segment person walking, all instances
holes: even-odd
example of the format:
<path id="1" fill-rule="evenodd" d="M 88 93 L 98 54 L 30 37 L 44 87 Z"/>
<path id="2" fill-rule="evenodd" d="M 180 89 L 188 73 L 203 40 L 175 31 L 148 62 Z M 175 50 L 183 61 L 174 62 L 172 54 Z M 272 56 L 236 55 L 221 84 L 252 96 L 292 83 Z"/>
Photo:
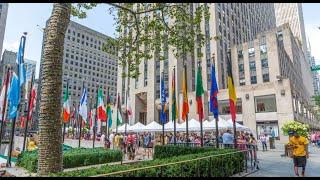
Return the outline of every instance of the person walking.
<path id="1" fill-rule="evenodd" d="M 309 158 L 308 148 L 307 150 L 308 145 L 308 141 L 305 137 L 298 135 L 296 131 L 293 131 L 292 134 L 294 136 L 290 137 L 288 145 L 292 147 L 293 149 L 293 157 L 294 167 L 294 171 L 297 176 L 299 176 L 299 167 L 302 167 L 302 171 L 301 175 L 304 176 L 305 176 L 305 169 L 308 156 Z"/>
<path id="2" fill-rule="evenodd" d="M 109 135 L 110 146 L 110 149 L 114 149 L 114 132 L 110 132 L 112 133 Z"/>
<path id="3" fill-rule="evenodd" d="M 263 152 L 266 150 L 267 152 L 267 138 L 265 134 L 263 132 L 260 136 L 260 140 L 262 144 Z"/>

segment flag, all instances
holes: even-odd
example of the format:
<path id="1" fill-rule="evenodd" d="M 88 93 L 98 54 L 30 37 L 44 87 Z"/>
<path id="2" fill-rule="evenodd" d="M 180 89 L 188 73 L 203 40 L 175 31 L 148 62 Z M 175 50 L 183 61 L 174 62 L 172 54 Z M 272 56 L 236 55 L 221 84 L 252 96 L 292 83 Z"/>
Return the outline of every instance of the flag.
<path id="1" fill-rule="evenodd" d="M 91 129 L 93 123 L 92 120 L 92 111 L 93 110 L 89 111 L 89 129 Z"/>
<path id="2" fill-rule="evenodd" d="M 186 120 L 187 116 L 187 115 L 189 112 L 188 96 L 187 95 L 187 88 L 186 73 L 186 67 L 185 65 L 184 70 L 182 84 L 183 101 L 182 112 L 182 119 L 185 120 Z"/>
<path id="3" fill-rule="evenodd" d="M 109 92 L 109 88 L 108 88 L 107 103 L 107 113 L 108 125 L 109 129 L 112 125 L 112 121 L 111 106 L 111 102 Z"/>
<path id="4" fill-rule="evenodd" d="M 229 98 L 230 110 L 232 121 L 235 122 L 236 116 L 236 94 L 233 80 L 231 66 L 231 61 L 229 56 L 227 54 L 228 61 L 228 65 L 227 69 L 228 73 L 227 81 L 229 94 Z"/>
<path id="5" fill-rule="evenodd" d="M 65 90 L 63 101 L 63 117 L 64 123 L 67 123 L 69 121 L 70 115 L 70 107 L 69 100 L 69 96 L 68 85 Z"/>
<path id="6" fill-rule="evenodd" d="M 29 111 L 28 118 L 26 119 L 31 120 L 32 118 L 32 113 L 35 106 L 36 100 L 36 91 L 34 87 L 32 87 L 31 98 L 30 96 L 31 100 L 30 98 L 29 109 Z"/>
<path id="7" fill-rule="evenodd" d="M 175 68 L 173 71 L 172 87 L 172 121 L 173 121 L 178 118 L 177 105 L 176 101 L 176 97 L 175 82 Z"/>
<path id="8" fill-rule="evenodd" d="M 20 127 L 23 128 L 25 127 L 25 124 L 26 118 L 22 116 L 20 118 Z"/>
<path id="9" fill-rule="evenodd" d="M 19 83 L 21 87 L 26 81 L 26 70 L 24 64 L 23 56 L 24 56 L 25 45 L 26 37 L 24 36 L 22 36 L 20 40 L 20 42 L 19 49 L 17 54 L 16 63 L 18 64 L 19 72 L 19 81 L 20 81 Z"/>
<path id="10" fill-rule="evenodd" d="M 118 92 L 117 105 L 117 126 L 122 124 L 123 122 L 121 112 L 121 107 L 120 102 L 121 104 L 120 100 L 120 96 Z"/>
<path id="11" fill-rule="evenodd" d="M 98 105 L 97 103 L 98 112 L 97 117 L 98 115 L 98 120 L 101 120 L 102 122 L 106 122 L 107 118 L 106 110 L 104 105 L 103 98 L 102 90 L 103 89 L 99 88 L 98 93 Z"/>
<path id="12" fill-rule="evenodd" d="M 12 77 L 10 87 L 8 94 L 9 111 L 9 115 L 8 118 L 11 119 L 15 118 L 17 115 L 17 110 L 20 99 L 20 89 L 18 76 L 17 76 L 14 71 Z"/>
<path id="13" fill-rule="evenodd" d="M 128 93 L 127 97 L 128 95 L 127 100 L 127 109 L 128 121 L 130 117 L 130 120 L 133 116 L 133 112 L 131 106 L 130 97 Z"/>
<path id="14" fill-rule="evenodd" d="M 218 102 L 217 98 L 218 90 L 218 86 L 216 80 L 215 72 L 215 68 L 213 64 L 211 66 L 211 81 L 210 98 L 210 112 L 213 112 L 214 116 L 214 119 L 215 117 L 218 121 Z"/>
<path id="15" fill-rule="evenodd" d="M 196 93 L 197 109 L 197 113 L 199 116 L 199 121 L 202 121 L 204 117 L 203 107 L 202 100 L 202 94 L 204 94 L 204 91 L 202 81 L 202 70 L 200 65 L 198 65 L 197 77 L 196 86 Z"/>
<path id="16" fill-rule="evenodd" d="M 161 96 L 161 106 L 160 119 L 162 123 L 165 123 L 167 119 L 165 111 L 166 99 L 166 95 L 167 97 L 166 91 L 164 85 L 164 78 L 162 75 L 161 80 L 160 86 L 161 92 L 160 90 Z"/>
<path id="17" fill-rule="evenodd" d="M 85 122 L 87 119 L 87 92 L 86 88 L 84 88 L 82 96 L 80 101 L 79 114 Z"/>

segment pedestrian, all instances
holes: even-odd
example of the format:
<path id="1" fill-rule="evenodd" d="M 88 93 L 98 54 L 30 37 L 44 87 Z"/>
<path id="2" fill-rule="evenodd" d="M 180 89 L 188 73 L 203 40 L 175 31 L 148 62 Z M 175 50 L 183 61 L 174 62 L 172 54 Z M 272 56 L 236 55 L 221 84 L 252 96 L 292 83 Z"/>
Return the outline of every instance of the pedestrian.
<path id="1" fill-rule="evenodd" d="M 316 139 L 317 135 L 314 131 L 311 136 L 311 140 L 313 147 L 315 147 L 317 142 L 316 143 Z"/>
<path id="2" fill-rule="evenodd" d="M 101 142 L 104 143 L 105 138 L 105 134 L 102 134 L 101 137 Z"/>
<path id="3" fill-rule="evenodd" d="M 110 149 L 114 149 L 114 132 L 110 132 L 112 133 L 109 135 L 110 146 Z"/>
<path id="4" fill-rule="evenodd" d="M 131 131 L 130 133 L 127 137 L 126 141 L 127 147 L 128 156 L 128 160 L 134 160 L 135 156 L 135 152 L 134 143 L 135 140 L 134 139 L 133 133 Z"/>
<path id="5" fill-rule="evenodd" d="M 232 135 L 230 130 L 228 130 L 224 133 L 223 133 L 222 137 L 223 143 L 225 148 L 229 148 L 232 147 L 234 140 L 234 139 L 233 135 Z"/>
<path id="6" fill-rule="evenodd" d="M 120 148 L 120 136 L 118 132 L 115 136 L 114 140 L 115 146 L 115 147 L 118 151 Z"/>
<path id="7" fill-rule="evenodd" d="M 308 156 L 309 156 L 308 150 L 307 149 L 308 145 L 308 141 L 305 137 L 298 135 L 296 131 L 293 131 L 292 134 L 293 135 L 289 140 L 289 141 L 288 145 L 292 147 L 293 149 L 293 157 L 294 167 L 294 171 L 297 176 L 299 176 L 299 172 L 297 168 L 302 167 L 302 171 L 301 175 L 304 176 L 305 176 L 305 168 Z"/>
<path id="8" fill-rule="evenodd" d="M 263 152 L 266 150 L 267 152 L 267 138 L 265 134 L 263 133 L 262 133 L 259 138 L 260 138 L 261 144 L 262 142 Z"/>

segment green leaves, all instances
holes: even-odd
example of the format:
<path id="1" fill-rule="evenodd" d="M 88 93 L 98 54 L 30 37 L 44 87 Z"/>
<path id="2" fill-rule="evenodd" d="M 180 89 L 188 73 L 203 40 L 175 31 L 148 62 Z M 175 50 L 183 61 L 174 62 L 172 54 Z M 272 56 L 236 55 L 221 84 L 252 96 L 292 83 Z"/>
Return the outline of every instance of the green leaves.
<path id="1" fill-rule="evenodd" d="M 203 20 L 209 21 L 210 17 L 209 8 L 206 3 L 198 4 L 198 8 L 194 8 L 194 4 L 190 3 L 106 3 L 113 7 L 109 9 L 109 13 L 114 16 L 116 32 L 116 41 L 110 41 L 106 42 L 107 47 L 109 45 L 116 47 L 117 51 L 115 52 L 110 52 L 108 48 L 104 48 L 102 49 L 108 53 L 118 54 L 119 58 L 119 64 L 123 67 L 129 66 L 129 73 L 125 73 L 125 77 L 139 78 L 139 66 L 142 60 L 149 60 L 153 59 L 154 61 L 167 59 L 161 55 L 168 51 L 169 45 L 173 50 L 173 54 L 178 60 L 186 54 L 189 54 L 194 51 L 195 45 L 201 50 L 197 53 L 197 57 L 202 58 L 201 48 L 204 46 L 205 41 L 205 37 L 201 30 L 200 25 Z M 86 18 L 86 11 L 87 11 L 98 5 L 98 3 L 78 3 L 72 6 L 72 15 L 82 18 Z M 197 34 L 197 40 L 195 37 Z"/>
<path id="2" fill-rule="evenodd" d="M 91 165 L 98 164 L 102 164 L 112 162 L 118 162 L 122 160 L 122 152 L 118 150 L 111 150 L 103 148 L 87 148 L 89 149 L 83 148 L 72 148 L 68 146 L 64 146 L 63 163 L 63 167 L 66 168 L 70 168 Z M 31 172 L 35 172 L 37 171 L 38 161 L 38 151 L 36 150 L 37 151 L 32 151 L 30 152 L 26 151 L 19 155 L 17 161 L 17 166 L 23 167 Z"/>
<path id="3" fill-rule="evenodd" d="M 161 159 L 156 159 L 149 161 L 143 161 L 133 164 L 114 165 L 110 166 L 109 165 L 103 166 L 99 168 L 92 168 L 81 170 L 72 171 L 53 174 L 50 175 L 53 176 L 68 177 L 73 176 L 84 177 L 110 173 L 128 170 L 138 168 L 142 168 L 142 170 L 132 171 L 133 172 L 122 173 L 115 175 L 109 175 L 115 177 L 183 177 L 190 177 L 199 176 L 204 177 L 209 176 L 209 170 L 211 170 L 213 177 L 220 177 L 222 176 L 227 177 L 232 175 L 243 171 L 244 157 L 244 153 L 233 149 L 219 149 L 213 150 L 211 147 L 211 151 L 204 152 L 200 152 L 201 150 L 197 153 L 185 155 L 176 155 Z M 196 161 L 183 163 L 173 164 L 163 167 L 162 169 L 158 167 L 148 168 L 147 167 L 160 165 L 194 159 L 202 157 L 206 157 L 212 155 L 218 155 L 221 154 L 221 156 L 213 157 L 211 159 L 204 159 Z M 197 151 L 198 148 L 194 147 L 192 151 Z M 232 152 L 236 152 L 232 154 L 225 154 Z M 175 148 L 179 149 L 176 145 Z M 182 146 L 180 149 L 184 149 Z"/>

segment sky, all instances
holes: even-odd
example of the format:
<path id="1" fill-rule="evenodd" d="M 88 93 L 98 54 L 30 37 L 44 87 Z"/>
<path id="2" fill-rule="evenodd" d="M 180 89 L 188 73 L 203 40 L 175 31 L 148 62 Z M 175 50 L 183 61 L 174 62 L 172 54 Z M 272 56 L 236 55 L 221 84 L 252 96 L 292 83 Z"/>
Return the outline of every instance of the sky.
<path id="1" fill-rule="evenodd" d="M 49 18 L 52 10 L 52 3 L 10 3 L 9 6 L 6 26 L 3 49 L 11 50 L 16 52 L 18 48 L 20 38 L 23 32 L 28 32 L 25 53 L 25 58 L 37 61 L 36 78 L 38 77 L 40 63 L 43 33 L 42 28 L 44 28 L 46 20 Z M 320 25 L 320 17 L 319 12 L 320 8 L 320 4 L 312 3 L 303 3 L 303 12 L 306 35 L 310 42 L 312 55 L 316 57 L 317 64 L 320 64 L 320 51 L 316 49 L 320 48 L 320 29 L 318 28 Z M 88 12 L 86 19 L 79 19 L 71 16 L 71 20 L 72 20 L 109 36 L 114 37 L 115 28 L 113 27 L 114 21 L 112 16 L 108 12 L 109 7 L 106 5 L 101 5 Z"/>

